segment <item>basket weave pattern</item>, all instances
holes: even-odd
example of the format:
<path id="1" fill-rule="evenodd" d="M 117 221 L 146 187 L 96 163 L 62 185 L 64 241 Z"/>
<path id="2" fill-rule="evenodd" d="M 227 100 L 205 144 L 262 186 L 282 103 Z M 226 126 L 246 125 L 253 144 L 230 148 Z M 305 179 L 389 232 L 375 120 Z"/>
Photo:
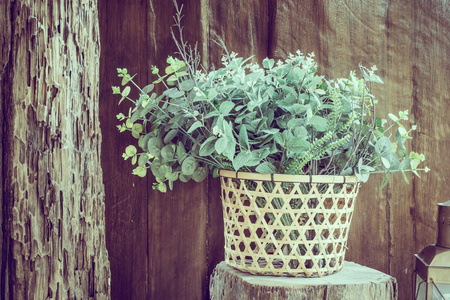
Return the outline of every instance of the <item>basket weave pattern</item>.
<path id="1" fill-rule="evenodd" d="M 347 238 L 356 196 L 359 188 L 359 182 L 354 176 L 309 176 L 295 175 L 239 173 L 221 170 L 220 174 L 222 191 L 221 195 L 223 207 L 225 243 L 225 260 L 227 264 L 239 270 L 255 274 L 283 276 L 319 277 L 337 272 L 343 267 Z"/>

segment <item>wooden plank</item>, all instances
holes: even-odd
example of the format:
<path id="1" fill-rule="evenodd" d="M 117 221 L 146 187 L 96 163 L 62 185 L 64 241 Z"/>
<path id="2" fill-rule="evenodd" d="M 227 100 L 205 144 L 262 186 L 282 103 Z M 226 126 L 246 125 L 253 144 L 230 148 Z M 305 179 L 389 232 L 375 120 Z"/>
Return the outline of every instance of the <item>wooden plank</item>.
<path id="1" fill-rule="evenodd" d="M 414 51 L 411 61 L 413 68 L 412 80 L 413 84 L 412 96 L 413 100 L 412 112 L 419 129 L 415 135 L 415 147 L 426 154 L 427 158 L 426 162 L 432 171 L 419 180 L 414 180 L 413 184 L 414 190 L 414 201 L 411 207 L 411 214 L 414 221 L 414 236 L 412 249 L 417 253 L 428 245 L 436 242 L 437 216 L 437 203 L 448 201 L 450 192 L 450 186 L 447 180 L 450 176 L 448 167 L 450 158 L 447 150 L 450 145 L 450 120 L 448 116 L 448 109 L 450 102 L 450 92 L 448 85 L 450 74 L 450 11 L 448 3 L 440 1 L 417 1 L 414 6 L 414 21 L 413 25 L 414 33 L 412 43 Z"/>
<path id="2" fill-rule="evenodd" d="M 148 226 L 149 271 L 149 299 L 205 299 L 207 290 L 206 273 L 206 213 L 207 209 L 206 190 L 206 182 L 198 183 L 192 181 L 188 183 L 175 182 L 173 191 L 163 194 L 157 191 L 150 191 L 148 198 L 149 221 Z M 180 33 L 173 26 L 176 11 L 172 1 L 151 1 L 147 17 L 148 23 L 149 39 L 147 43 L 149 50 L 147 65 L 155 65 L 162 70 L 167 66 L 166 61 L 168 55 L 180 57 L 176 54 L 177 50 L 170 31 L 171 27 L 178 38 Z M 202 29 L 200 21 L 201 9 L 201 1 L 178 1 L 179 8 L 183 7 L 182 14 L 185 16 L 182 20 L 184 40 L 194 46 L 198 40 L 200 55 L 202 50 Z M 155 181 L 151 177 L 149 181 Z"/>
<path id="3" fill-rule="evenodd" d="M 99 18 L 102 49 L 100 64 L 100 121 L 103 134 L 102 149 L 102 161 L 106 198 L 106 212 L 107 246 L 111 263 L 111 299 L 147 299 L 149 294 L 148 287 L 148 209 L 147 205 L 148 185 L 147 178 L 140 178 L 130 174 L 133 168 L 129 160 L 125 161 L 121 158 L 126 146 L 137 141 L 126 133 L 120 134 L 116 127 L 119 123 L 115 117 L 119 112 L 126 112 L 131 105 L 125 101 L 118 107 L 118 98 L 112 95 L 111 86 L 120 86 L 120 80 L 117 76 L 116 68 L 127 68 L 131 74 L 137 74 L 135 80 L 140 84 L 145 84 L 148 80 L 147 58 L 148 52 L 146 40 L 147 36 L 147 29 L 145 23 L 148 6 L 146 1 L 113 1 L 99 0 Z"/>
<path id="4" fill-rule="evenodd" d="M 385 117 L 389 111 L 395 114 L 406 109 L 411 112 L 412 103 L 411 92 L 413 87 L 412 80 L 412 68 L 411 59 L 414 49 L 410 46 L 413 38 L 413 23 L 414 8 L 407 3 L 391 2 L 385 8 L 385 46 L 382 53 L 384 61 L 380 67 L 385 84 L 381 86 L 380 95 L 384 105 L 379 110 Z M 414 194 L 413 186 L 406 184 L 401 174 L 394 174 L 385 192 L 386 198 L 386 219 L 389 225 L 388 238 L 388 251 L 387 256 L 389 261 L 388 272 L 397 279 L 400 299 L 412 299 L 411 279 L 414 268 L 414 247 L 413 243 L 414 223 L 410 213 L 410 208 L 413 204 Z M 413 115 L 411 120 L 403 123 L 409 128 L 415 121 Z M 407 147 L 413 147 L 417 148 L 415 144 L 406 143 Z M 412 174 L 408 174 L 408 178 L 412 179 Z"/>
<path id="5" fill-rule="evenodd" d="M 149 195 L 149 227 L 149 238 L 148 242 L 149 252 L 149 299 L 204 299 L 206 295 L 205 277 L 206 267 L 206 202 L 205 183 L 198 184 L 190 183 L 175 183 L 175 189 L 172 193 L 164 194 L 155 191 Z"/>

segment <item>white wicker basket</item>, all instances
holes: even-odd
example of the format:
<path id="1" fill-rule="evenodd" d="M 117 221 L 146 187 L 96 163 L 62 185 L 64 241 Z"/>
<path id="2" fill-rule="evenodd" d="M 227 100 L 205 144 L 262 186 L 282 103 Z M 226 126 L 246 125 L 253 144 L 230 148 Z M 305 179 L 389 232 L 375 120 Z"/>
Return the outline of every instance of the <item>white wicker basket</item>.
<path id="1" fill-rule="evenodd" d="M 225 260 L 227 264 L 239 270 L 255 274 L 286 276 L 319 277 L 337 272 L 343 267 L 346 244 L 356 196 L 361 182 L 354 176 L 316 176 L 249 173 L 220 170 L 221 180 L 225 242 Z"/>

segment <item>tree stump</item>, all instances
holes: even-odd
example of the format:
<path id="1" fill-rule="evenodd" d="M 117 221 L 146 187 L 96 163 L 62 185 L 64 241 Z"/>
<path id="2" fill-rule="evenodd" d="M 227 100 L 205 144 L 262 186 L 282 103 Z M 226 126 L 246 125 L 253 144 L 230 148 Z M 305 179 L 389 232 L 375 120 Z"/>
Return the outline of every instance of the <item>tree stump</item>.
<path id="1" fill-rule="evenodd" d="M 398 288 L 396 279 L 379 271 L 351 262 L 345 262 L 343 269 L 337 273 L 319 278 L 282 277 L 253 275 L 239 271 L 228 266 L 225 262 L 221 262 L 215 269 L 210 280 L 210 296 L 212 300 L 223 300 L 227 299 L 240 300 L 255 299 L 262 300 L 315 299 L 340 300 L 381 299 L 379 300 L 397 299 L 397 292 Z"/>

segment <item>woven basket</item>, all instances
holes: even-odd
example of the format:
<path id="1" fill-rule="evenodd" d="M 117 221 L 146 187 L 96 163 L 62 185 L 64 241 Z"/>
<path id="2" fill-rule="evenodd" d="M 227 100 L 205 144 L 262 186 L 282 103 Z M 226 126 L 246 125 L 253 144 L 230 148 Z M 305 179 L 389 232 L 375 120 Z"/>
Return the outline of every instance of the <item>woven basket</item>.
<path id="1" fill-rule="evenodd" d="M 220 170 L 224 224 L 225 246 L 225 260 L 228 265 L 242 271 L 254 274 L 285 276 L 318 277 L 338 272 L 343 266 L 348 234 L 356 196 L 361 182 L 354 176 L 316 176 L 249 173 Z"/>

